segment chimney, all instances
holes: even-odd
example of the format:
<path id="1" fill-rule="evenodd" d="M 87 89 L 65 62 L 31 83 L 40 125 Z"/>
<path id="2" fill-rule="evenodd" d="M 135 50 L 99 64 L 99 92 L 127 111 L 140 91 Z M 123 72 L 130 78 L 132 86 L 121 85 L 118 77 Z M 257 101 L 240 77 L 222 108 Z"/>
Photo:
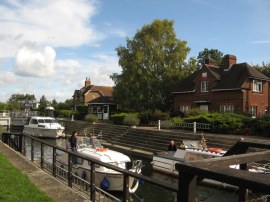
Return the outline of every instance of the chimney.
<path id="1" fill-rule="evenodd" d="M 233 65 L 237 63 L 237 59 L 236 56 L 228 54 L 224 56 L 223 61 L 223 68 L 224 70 L 228 69 Z"/>
<path id="2" fill-rule="evenodd" d="M 85 83 L 85 87 L 92 85 L 91 84 L 90 78 L 86 78 Z"/>
<path id="3" fill-rule="evenodd" d="M 205 64 L 207 65 L 211 65 L 216 66 L 216 61 L 212 58 L 208 57 L 210 58 L 205 59 Z"/>

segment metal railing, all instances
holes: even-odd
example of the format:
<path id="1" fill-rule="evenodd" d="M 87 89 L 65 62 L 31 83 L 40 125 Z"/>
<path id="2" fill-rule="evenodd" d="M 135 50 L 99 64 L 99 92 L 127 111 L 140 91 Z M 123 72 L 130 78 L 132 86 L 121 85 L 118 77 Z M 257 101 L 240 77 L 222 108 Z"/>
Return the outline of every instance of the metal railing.
<path id="1" fill-rule="evenodd" d="M 66 181 L 68 186 L 76 188 L 81 190 L 88 195 L 91 201 L 98 201 L 102 198 L 106 197 L 106 201 L 120 201 L 110 194 L 101 189 L 95 185 L 95 169 L 96 165 L 103 166 L 112 170 L 119 172 L 123 174 L 123 197 L 122 201 L 130 201 L 129 182 L 129 178 L 132 177 L 138 180 L 141 180 L 175 193 L 178 191 L 177 186 L 170 185 L 163 182 L 156 181 L 155 179 L 120 168 L 113 165 L 102 162 L 84 155 L 67 150 L 61 147 L 52 145 L 42 140 L 32 136 L 21 134 L 15 134 L 14 137 L 20 139 L 17 141 L 12 141 L 22 145 L 21 146 L 11 143 L 9 139 L 12 134 L 8 133 L 2 133 L 2 141 L 7 144 L 13 148 L 19 148 L 19 150 L 23 155 L 27 155 L 25 144 L 26 144 L 26 139 L 30 139 L 30 160 L 34 161 L 39 158 L 39 166 L 43 169 L 48 170 L 53 176 Z M 72 156 L 85 160 L 89 162 L 90 177 L 89 182 L 79 177 L 72 173 Z M 68 169 L 65 169 L 57 165 L 56 160 L 57 152 L 64 152 L 68 154 L 68 160 L 67 165 Z M 46 146 L 52 148 L 52 152 L 51 161 L 45 159 L 44 148 Z M 39 153 L 34 151 L 36 151 L 34 142 L 40 143 Z M 87 186 L 87 190 L 83 190 L 86 188 Z M 81 184 L 82 186 L 78 185 Z"/>
<path id="2" fill-rule="evenodd" d="M 160 128 L 174 128 L 189 129 L 193 129 L 194 131 L 194 128 L 202 130 L 209 130 L 213 127 L 212 126 L 211 124 L 197 123 L 196 122 L 190 123 L 183 122 L 173 123 L 169 121 L 152 121 L 147 125 L 155 127 L 159 127 L 159 123 L 160 124 Z"/>
<path id="3" fill-rule="evenodd" d="M 39 112 L 35 111 L 8 111 L 6 112 L 1 112 L 0 114 L 0 118 L 5 118 L 9 117 L 16 118 L 26 118 L 34 116 L 38 116 L 39 114 Z"/>

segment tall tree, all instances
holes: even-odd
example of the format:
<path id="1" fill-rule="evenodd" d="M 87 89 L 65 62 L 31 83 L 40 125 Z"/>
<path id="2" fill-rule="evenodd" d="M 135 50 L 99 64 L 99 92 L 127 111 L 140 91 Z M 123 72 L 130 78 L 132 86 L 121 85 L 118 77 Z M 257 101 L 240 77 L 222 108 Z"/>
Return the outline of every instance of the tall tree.
<path id="1" fill-rule="evenodd" d="M 252 65 L 252 66 L 264 74 L 270 78 L 270 63 L 262 62 L 262 64 Z"/>
<path id="2" fill-rule="evenodd" d="M 197 64 L 198 68 L 201 68 L 205 62 L 206 59 L 211 58 L 215 60 L 217 64 L 217 65 L 221 65 L 222 64 L 223 56 L 224 54 L 220 51 L 216 49 L 209 49 L 205 48 L 203 51 L 199 52 L 198 56 L 197 57 Z"/>
<path id="3" fill-rule="evenodd" d="M 49 102 L 43 94 L 42 97 L 40 99 L 39 107 L 39 111 L 41 115 L 45 115 L 45 109 L 48 105 L 49 106 L 50 103 Z"/>
<path id="4" fill-rule="evenodd" d="M 164 110 L 168 110 L 170 106 L 170 98 L 172 90 L 174 89 L 179 80 L 194 70 L 185 61 L 190 49 L 187 45 L 187 41 L 182 41 L 176 38 L 173 26 L 174 22 L 164 19 L 166 20 L 156 20 L 151 23 L 144 26 L 135 35 L 132 39 L 127 38 L 126 42 L 126 46 L 120 46 L 116 48 L 119 59 L 119 64 L 122 69 L 122 73 L 110 75 L 112 79 L 115 83 L 115 85 L 113 93 L 114 99 L 124 110 L 134 111 L 151 110 L 159 109 Z"/>

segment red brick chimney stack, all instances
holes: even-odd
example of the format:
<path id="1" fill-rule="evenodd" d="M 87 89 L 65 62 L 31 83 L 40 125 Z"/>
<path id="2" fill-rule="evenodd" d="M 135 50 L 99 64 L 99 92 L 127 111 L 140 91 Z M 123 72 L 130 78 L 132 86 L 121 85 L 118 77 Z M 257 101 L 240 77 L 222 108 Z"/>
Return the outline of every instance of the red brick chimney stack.
<path id="1" fill-rule="evenodd" d="M 88 78 L 86 77 L 85 83 L 85 87 L 92 85 L 91 84 L 90 78 Z"/>
<path id="2" fill-rule="evenodd" d="M 223 66 L 224 70 L 228 69 L 233 65 L 237 63 L 237 59 L 236 56 L 228 54 L 224 56 L 223 61 Z"/>

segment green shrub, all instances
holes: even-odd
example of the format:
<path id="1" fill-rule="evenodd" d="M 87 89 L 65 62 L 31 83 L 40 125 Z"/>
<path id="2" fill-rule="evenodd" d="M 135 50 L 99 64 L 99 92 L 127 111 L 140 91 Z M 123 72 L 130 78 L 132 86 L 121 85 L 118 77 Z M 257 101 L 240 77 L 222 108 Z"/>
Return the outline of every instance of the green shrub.
<path id="1" fill-rule="evenodd" d="M 97 122 L 98 119 L 96 115 L 92 114 L 87 114 L 85 117 L 85 121 L 90 122 L 90 123 Z"/>
<path id="2" fill-rule="evenodd" d="M 139 120 L 140 118 L 140 124 L 143 125 L 148 125 L 150 121 L 151 123 L 152 119 L 152 113 L 149 111 L 143 111 L 145 112 L 140 112 L 138 115 Z"/>
<path id="3" fill-rule="evenodd" d="M 129 114 L 127 113 L 119 113 L 111 115 L 110 120 L 115 124 L 121 124 L 119 125 L 123 124 L 123 122 L 124 118 Z"/>
<path id="4" fill-rule="evenodd" d="M 76 107 L 76 111 L 78 111 L 80 113 L 88 113 L 88 106 L 86 105 L 77 105 Z"/>
<path id="5" fill-rule="evenodd" d="M 159 110 L 157 110 L 153 113 L 152 118 L 153 116 L 153 121 L 164 120 L 169 120 L 169 113 L 163 112 Z"/>
<path id="6" fill-rule="evenodd" d="M 70 118 L 72 114 L 73 114 L 75 113 L 71 110 L 59 110 L 57 115 L 58 115 L 59 118 Z"/>
<path id="7" fill-rule="evenodd" d="M 242 115 L 231 113 L 220 113 L 214 112 L 216 113 L 210 113 L 193 116 L 188 117 L 183 119 L 185 123 L 186 122 L 190 123 L 194 122 L 201 123 L 210 124 L 213 126 L 211 130 L 211 132 L 220 133 L 237 133 L 245 128 L 245 123 L 247 123 L 250 118 Z"/>
<path id="8" fill-rule="evenodd" d="M 126 116 L 125 117 L 123 121 L 123 124 L 126 125 L 131 126 L 135 126 L 139 125 L 140 121 L 137 117 L 137 116 L 133 114 L 130 114 Z"/>
<path id="9" fill-rule="evenodd" d="M 209 113 L 205 110 L 198 108 L 194 108 L 184 114 L 187 116 L 191 116 L 204 115 Z"/>

